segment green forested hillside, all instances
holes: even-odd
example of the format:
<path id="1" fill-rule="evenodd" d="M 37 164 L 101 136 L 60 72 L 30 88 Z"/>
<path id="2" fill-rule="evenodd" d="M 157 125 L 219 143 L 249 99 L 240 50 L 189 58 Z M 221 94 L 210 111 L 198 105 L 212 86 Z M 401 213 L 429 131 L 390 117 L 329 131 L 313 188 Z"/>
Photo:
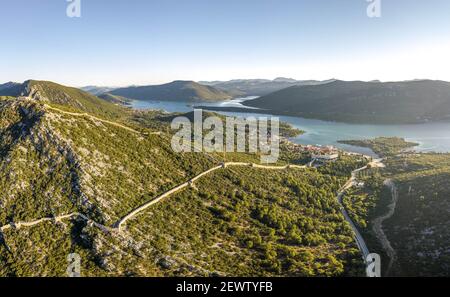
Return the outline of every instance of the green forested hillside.
<path id="1" fill-rule="evenodd" d="M 116 89 L 110 92 L 111 94 L 133 99 L 138 100 L 179 101 L 184 101 L 188 102 L 195 101 L 218 101 L 231 99 L 233 97 L 224 91 L 215 88 L 211 86 L 206 86 L 190 81 L 176 81 L 167 84 L 122 88 Z"/>
<path id="2" fill-rule="evenodd" d="M 279 77 L 273 80 L 261 79 L 238 79 L 227 81 L 219 81 L 203 82 L 199 82 L 200 84 L 212 86 L 218 89 L 223 90 L 230 94 L 243 97 L 246 96 L 264 96 L 269 94 L 292 86 L 307 85 L 316 85 L 326 83 L 331 81 L 299 80 L 292 79 Z"/>
<path id="3" fill-rule="evenodd" d="M 450 269 L 450 253 L 448 246 L 450 239 L 450 154 L 419 153 L 399 153 L 403 148 L 413 145 L 401 139 L 380 138 L 372 140 L 366 140 L 358 142 L 375 150 L 382 148 L 388 158 L 384 161 L 387 167 L 377 171 L 375 175 L 363 175 L 359 178 L 365 182 L 365 187 L 352 191 L 344 198 L 344 204 L 352 217 L 370 241 L 374 250 L 383 250 L 379 242 L 373 240 L 374 219 L 383 217 L 382 227 L 393 252 L 393 264 L 390 270 L 382 272 L 394 276 L 448 276 Z M 391 193 L 390 188 L 381 186 L 382 180 L 393 180 L 397 195 Z M 389 213 L 388 204 L 395 208 L 391 215 L 385 216 Z M 386 254 L 384 264 L 385 268 L 390 259 Z"/>
<path id="4" fill-rule="evenodd" d="M 418 143 L 410 142 L 404 140 L 404 139 L 396 137 L 379 137 L 374 139 L 358 140 L 343 140 L 337 141 L 340 143 L 369 148 L 378 155 L 382 157 L 391 156 L 398 154 L 401 151 L 412 148 L 419 145 Z"/>
<path id="5" fill-rule="evenodd" d="M 246 105 L 263 109 L 273 113 L 345 122 L 372 123 L 413 123 L 431 121 L 450 120 L 450 82 L 423 80 L 421 81 L 383 83 L 379 82 L 344 81 L 335 81 L 325 84 L 310 86 L 293 86 L 244 103 Z"/>
<path id="6" fill-rule="evenodd" d="M 334 177 L 320 174 L 312 170 L 302 171 L 289 171 L 278 173 L 262 169 L 240 168 L 234 168 L 218 172 L 206 178 L 189 190 L 178 194 L 169 201 L 162 203 L 130 224 L 128 232 L 145 237 L 143 250 L 154 253 L 171 264 L 166 267 L 160 262 L 158 275 L 178 275 L 186 268 L 185 263 L 191 264 L 192 269 L 187 275 L 232 275 L 251 276 L 274 275 L 307 276 L 355 275 L 361 273 L 357 249 L 352 238 L 351 230 L 343 220 L 334 193 L 339 188 L 340 182 Z M 171 230 L 170 234 L 166 234 L 165 230 Z M 187 212 L 180 212 L 183 208 Z"/>
<path id="7" fill-rule="evenodd" d="M 0 101 L 0 207 L 0 275 L 35 276 L 65 275 L 68 253 L 76 252 L 82 255 L 83 275 L 226 275 L 295 275 L 308 276 L 353 275 L 363 273 L 359 253 L 352 239 L 351 230 L 341 214 L 335 197 L 337 189 L 347 180 L 351 171 L 364 163 L 349 157 L 319 171 L 306 169 L 265 170 L 247 167 L 235 167 L 218 171 L 147 209 L 129 221 L 121 232 L 112 228 L 119 219 L 137 207 L 223 161 L 258 162 L 259 157 L 251 154 L 222 154 L 174 153 L 170 146 L 171 135 L 157 112 L 137 112 L 114 105 L 80 91 L 51 83 L 30 82 L 31 92 L 27 98 L 2 97 Z M 302 156 L 284 155 L 280 162 L 293 162 Z"/>
<path id="8" fill-rule="evenodd" d="M 108 93 L 104 93 L 98 96 L 98 97 L 102 99 L 111 103 L 123 105 L 129 105 L 132 101 L 132 99 L 129 99 L 121 96 L 115 95 Z"/>
<path id="9" fill-rule="evenodd" d="M 398 190 L 398 201 L 394 215 L 386 221 L 386 232 L 397 254 L 398 260 L 392 271 L 392 275 L 419 276 L 449 276 L 450 268 L 450 252 L 449 248 L 450 234 L 450 154 L 405 154 L 390 160 L 389 165 L 389 174 L 395 179 Z"/>
<path id="10" fill-rule="evenodd" d="M 126 113 L 126 109 L 121 108 L 107 102 L 97 97 L 79 89 L 65 86 L 48 81 L 29 80 L 21 84 L 14 86 L 13 90 L 9 89 L 0 89 L 0 96 L 23 96 L 52 105 L 60 107 L 66 110 L 84 111 L 94 114 L 117 119 L 123 117 L 124 113 Z"/>
<path id="11" fill-rule="evenodd" d="M 120 275 L 153 276 L 184 275 L 191 276 L 236 275 L 259 276 L 265 275 L 324 276 L 362 275 L 363 271 L 359 252 L 353 240 L 351 230 L 340 213 L 334 193 L 344 181 L 328 175 L 322 175 L 313 170 L 277 172 L 250 168 L 233 168 L 220 171 L 204 178 L 193 186 L 156 205 L 135 219 L 129 222 L 124 232 L 119 234 L 105 234 L 98 229 L 81 221 L 55 225 L 46 222 L 46 228 L 39 226 L 30 229 L 10 230 L 4 233 L 10 252 L 3 248 L 5 262 L 0 273 L 14 275 L 60 275 L 65 273 L 60 263 L 65 261 L 64 256 L 70 252 L 76 252 L 83 256 L 83 275 Z M 52 233 L 52 240 L 33 242 L 38 238 L 46 238 Z M 30 268 L 28 261 L 31 257 L 34 261 L 34 265 Z M 72 238 L 65 235 L 70 229 L 72 233 Z"/>

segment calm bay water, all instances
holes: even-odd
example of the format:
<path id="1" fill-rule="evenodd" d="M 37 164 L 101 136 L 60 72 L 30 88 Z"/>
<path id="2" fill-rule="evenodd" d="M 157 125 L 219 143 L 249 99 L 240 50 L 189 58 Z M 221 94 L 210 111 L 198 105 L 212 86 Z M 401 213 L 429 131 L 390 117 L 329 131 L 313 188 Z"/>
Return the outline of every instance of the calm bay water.
<path id="1" fill-rule="evenodd" d="M 167 112 L 188 112 L 193 110 L 193 105 L 185 102 L 175 102 L 153 101 L 133 101 L 131 106 L 136 109 L 156 109 L 163 110 Z M 209 102 L 201 102 L 201 105 L 206 106 L 231 107 L 235 107 L 246 108 L 242 103 L 244 101 L 254 99 L 259 97 L 255 96 L 250 96 L 252 97 L 238 98 L 227 101 L 207 103 Z M 199 103 L 195 104 L 199 106 Z"/>
<path id="2" fill-rule="evenodd" d="M 450 152 L 450 123 L 433 123 L 406 125 L 384 125 L 362 124 L 352 124 L 340 123 L 286 116 L 279 116 L 280 120 L 287 122 L 299 129 L 306 131 L 306 133 L 298 137 L 292 139 L 292 141 L 301 144 L 326 145 L 333 145 L 340 148 L 355 152 L 374 155 L 369 149 L 360 148 L 337 143 L 338 140 L 348 140 L 372 138 L 382 136 L 396 136 L 405 138 L 406 140 L 416 142 L 420 144 L 415 150 L 423 152 Z M 160 109 L 170 112 L 187 112 L 193 110 L 193 106 L 182 102 L 142 101 L 134 101 L 132 107 L 138 109 Z M 224 102 L 212 103 L 202 103 L 202 105 L 230 107 L 246 107 L 241 104 L 243 101 L 256 98 L 257 97 L 247 97 Z M 220 112 L 222 114 L 233 116 L 271 116 L 251 113 Z"/>

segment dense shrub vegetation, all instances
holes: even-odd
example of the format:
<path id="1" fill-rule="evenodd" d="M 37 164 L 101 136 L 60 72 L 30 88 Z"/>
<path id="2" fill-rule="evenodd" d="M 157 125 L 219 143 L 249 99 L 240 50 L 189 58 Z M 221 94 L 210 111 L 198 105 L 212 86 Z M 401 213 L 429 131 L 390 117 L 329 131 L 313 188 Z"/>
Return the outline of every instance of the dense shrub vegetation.
<path id="1" fill-rule="evenodd" d="M 401 138 L 395 137 L 380 137 L 375 139 L 363 140 L 343 140 L 338 142 L 346 144 L 363 147 L 367 147 L 372 149 L 376 154 L 383 157 L 395 155 L 401 151 L 418 145 L 417 143 L 409 142 Z"/>
<path id="2" fill-rule="evenodd" d="M 386 232 L 394 248 L 397 252 L 398 261 L 393 274 L 397 275 L 420 276 L 449 276 L 450 268 L 450 180 L 450 154 L 429 154 L 408 154 L 392 159 L 389 163 L 389 175 L 396 180 L 398 186 L 399 198 L 394 216 L 386 222 Z"/>
<path id="3" fill-rule="evenodd" d="M 380 248 L 371 240 L 371 219 L 386 213 L 386 205 L 393 202 L 390 191 L 385 187 L 380 186 L 381 180 L 392 179 L 398 190 L 398 198 L 393 216 L 383 222 L 384 232 L 396 254 L 396 258 L 390 274 L 396 276 L 448 276 L 450 271 L 450 167 L 450 154 L 399 152 L 404 149 L 414 145 L 398 138 L 379 138 L 374 140 L 356 141 L 350 144 L 360 144 L 372 148 L 375 152 L 388 157 L 385 161 L 387 167 L 380 171 L 381 177 L 377 174 L 370 178 L 361 178 L 366 183 L 363 188 L 350 192 L 343 201 L 349 213 L 365 234 L 365 238 L 369 238 L 376 250 Z"/>
<path id="4" fill-rule="evenodd" d="M 133 209 L 204 171 L 225 161 L 259 162 L 258 154 L 230 153 L 224 154 L 174 153 L 170 146 L 170 134 L 160 112 L 136 112 L 107 103 L 96 105 L 96 99 L 70 88 L 66 89 L 47 83 L 39 83 L 32 86 L 42 100 L 2 98 L 0 104 L 0 225 L 13 225 L 0 233 L 0 275 L 14 276 L 65 275 L 68 253 L 76 252 L 82 256 L 82 274 L 87 275 L 257 275 L 338 276 L 362 274 L 360 254 L 353 240 L 351 230 L 341 214 L 335 193 L 347 180 L 351 171 L 364 164 L 356 158 L 344 157 L 335 163 L 316 169 L 265 170 L 247 167 L 230 167 L 204 177 L 190 188 L 180 191 L 150 208 L 126 224 L 124 233 L 105 233 L 80 217 L 57 222 L 47 221 L 32 227 L 14 228 L 14 224 L 79 212 L 100 223 L 110 226 Z M 305 156 L 283 154 L 279 164 L 302 163 Z M 44 104 L 81 114 L 68 114 L 49 108 Z M 136 131 L 109 123 L 104 120 L 125 124 Z M 150 133 L 162 130 L 161 136 Z M 46 97 L 59 98 L 46 102 Z"/>

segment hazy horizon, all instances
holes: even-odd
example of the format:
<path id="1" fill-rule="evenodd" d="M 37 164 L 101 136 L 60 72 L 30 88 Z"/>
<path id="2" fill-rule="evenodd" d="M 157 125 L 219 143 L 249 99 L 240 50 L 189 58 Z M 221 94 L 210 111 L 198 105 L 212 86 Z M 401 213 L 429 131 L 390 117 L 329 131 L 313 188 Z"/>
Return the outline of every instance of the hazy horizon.
<path id="1" fill-rule="evenodd" d="M 323 0 L 315 1 L 229 1 L 221 3 L 214 1 L 197 0 L 187 3 L 176 1 L 133 1 L 132 5 L 123 2 L 102 0 L 81 1 L 81 18 L 70 18 L 65 14 L 68 2 L 51 0 L 30 3 L 24 0 L 18 1 L 3 3 L 0 24 L 9 29 L 3 33 L 0 66 L 0 82 L 16 81 L 20 82 L 30 79 L 47 80 L 78 87 L 90 85 L 121 87 L 125 86 L 159 84 L 177 80 L 210 81 L 220 80 L 289 77 L 299 80 L 327 80 L 333 78 L 349 81 L 358 80 L 402 81 L 406 80 L 425 79 L 450 81 L 450 21 L 448 14 L 450 2 L 442 0 L 423 2 L 403 0 L 393 1 L 382 0 L 382 18 L 369 18 L 366 12 L 368 4 L 365 0 L 354 0 L 337 3 Z"/>
<path id="2" fill-rule="evenodd" d="M 227 80 L 200 80 L 196 81 L 187 79 L 185 80 L 176 79 L 174 80 L 157 83 L 139 84 L 116 85 L 98 84 L 77 85 L 67 84 L 62 83 L 56 80 L 46 80 L 59 84 L 77 88 L 94 87 L 115 88 L 136 87 L 145 86 L 167 84 L 176 81 L 191 81 L 199 83 L 206 82 L 222 81 L 243 80 L 274 80 L 280 78 L 293 79 L 299 81 L 314 81 L 314 79 L 306 79 L 302 80 L 290 77 L 279 76 L 274 78 L 234 78 Z M 397 80 L 385 81 L 374 79 L 376 80 L 344 80 L 337 78 L 329 78 L 331 79 L 319 80 L 316 81 L 326 81 L 330 80 L 343 81 L 354 81 L 373 82 L 378 81 L 382 83 L 397 82 L 419 81 L 423 81 L 432 80 L 427 78 L 422 78 L 407 80 Z M 0 81 L 0 84 L 9 83 L 9 82 L 16 83 L 22 83 L 29 80 L 44 81 L 43 79 L 34 78 L 30 78 L 23 81 Z M 438 81 L 450 82 L 446 80 L 435 80 Z"/>

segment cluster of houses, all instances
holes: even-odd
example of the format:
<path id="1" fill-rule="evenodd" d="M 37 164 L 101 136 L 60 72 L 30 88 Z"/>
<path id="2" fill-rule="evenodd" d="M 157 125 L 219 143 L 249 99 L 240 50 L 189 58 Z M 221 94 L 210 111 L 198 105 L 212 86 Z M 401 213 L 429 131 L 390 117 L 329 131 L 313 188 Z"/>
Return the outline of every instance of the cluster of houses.
<path id="1" fill-rule="evenodd" d="M 338 159 L 339 157 L 339 153 L 338 151 L 335 147 L 331 146 L 315 146 L 307 145 L 305 151 L 306 151 L 311 153 L 312 159 L 315 159 L 319 161 L 333 161 Z"/>
<path id="2" fill-rule="evenodd" d="M 297 153 L 311 153 L 311 158 L 313 162 L 323 163 L 337 160 L 339 157 L 339 153 L 338 149 L 332 146 L 306 145 L 297 144 L 292 142 L 287 139 L 282 139 L 281 142 L 286 145 L 287 149 L 292 152 Z"/>

